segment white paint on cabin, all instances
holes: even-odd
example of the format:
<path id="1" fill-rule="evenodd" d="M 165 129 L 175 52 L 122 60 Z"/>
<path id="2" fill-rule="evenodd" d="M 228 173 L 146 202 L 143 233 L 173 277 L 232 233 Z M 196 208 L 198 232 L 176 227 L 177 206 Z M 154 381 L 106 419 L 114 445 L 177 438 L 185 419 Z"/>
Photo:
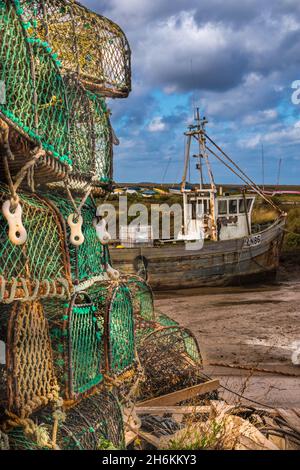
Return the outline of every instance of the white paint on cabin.
<path id="1" fill-rule="evenodd" d="M 253 197 L 244 197 L 242 194 L 237 196 L 221 197 L 217 198 L 217 206 L 218 236 L 219 240 L 228 240 L 250 236 L 251 232 L 251 226 L 252 214 L 255 198 Z"/>
<path id="2" fill-rule="evenodd" d="M 215 220 L 213 220 L 210 197 L 209 191 L 200 195 L 183 193 L 184 217 L 184 225 L 185 229 L 184 234 L 180 239 L 189 240 L 198 240 L 202 238 L 204 232 L 204 238 L 207 239 L 211 238 L 212 225 L 215 221 L 217 228 L 218 240 L 230 240 L 245 237 L 251 235 L 251 224 L 252 214 L 255 198 L 256 197 L 239 195 L 225 196 L 220 196 L 215 198 Z M 245 199 L 247 207 L 245 209 Z"/>

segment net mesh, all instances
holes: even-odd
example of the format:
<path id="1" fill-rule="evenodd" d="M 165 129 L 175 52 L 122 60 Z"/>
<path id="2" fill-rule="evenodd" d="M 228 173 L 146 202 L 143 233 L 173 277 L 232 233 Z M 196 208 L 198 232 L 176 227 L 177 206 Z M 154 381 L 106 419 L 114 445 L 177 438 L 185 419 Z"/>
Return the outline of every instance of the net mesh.
<path id="1" fill-rule="evenodd" d="M 112 393 L 102 389 L 98 394 L 86 399 L 71 409 L 66 411 L 66 418 L 65 422 L 59 425 L 57 437 L 57 445 L 62 450 L 100 450 L 108 447 L 118 449 L 124 449 L 124 429 L 122 412 L 118 401 Z M 33 437 L 26 436 L 22 428 L 15 428 L 8 433 L 10 448 L 13 450 L 42 450 L 32 438 Z M 51 410 L 45 409 L 33 416 L 34 420 L 37 424 L 42 425 L 47 431 L 50 436 L 52 433 L 53 421 Z"/>
<path id="2" fill-rule="evenodd" d="M 64 77 L 68 98 L 68 104 L 70 112 L 69 117 L 69 147 L 71 158 L 73 162 L 73 174 L 95 175 L 95 148 L 94 129 L 91 106 L 86 92 L 82 85 L 79 82 L 76 75 L 70 74 Z"/>
<path id="3" fill-rule="evenodd" d="M 79 80 L 78 70 L 71 70 L 62 76 L 60 62 L 47 41 L 41 35 L 45 29 L 54 30 L 49 39 L 58 39 L 54 33 L 56 25 L 59 31 L 60 20 L 50 17 L 52 26 L 46 29 L 47 8 L 52 15 L 52 10 L 63 17 L 62 23 L 66 22 L 66 17 L 73 15 L 73 2 L 56 1 L 52 2 L 38 2 L 25 0 L 21 2 L 8 0 L 0 2 L 0 78 L 6 86 L 5 99 L 0 101 L 0 115 L 22 135 L 36 145 L 40 146 L 51 156 L 63 164 L 63 168 L 56 169 L 56 180 L 66 177 L 67 166 L 71 167 L 73 176 L 81 175 L 92 178 L 94 183 L 106 184 L 112 180 L 112 134 L 109 116 L 104 99 L 98 92 L 86 91 L 85 87 Z M 20 150 L 11 131 L 9 140 L 14 154 L 16 149 L 16 158 L 11 167 L 14 173 L 31 157 Z M 106 20 L 100 24 L 96 20 L 91 31 L 89 26 L 86 31 L 89 38 L 96 24 L 100 34 L 108 34 Z M 89 16 L 94 15 L 81 7 L 75 6 L 76 11 L 83 11 L 85 26 L 89 23 Z M 94 45 L 101 56 L 106 46 L 102 39 Z M 45 172 L 38 161 L 37 176 L 45 179 Z M 59 44 L 68 48 L 66 38 L 60 37 Z M 72 58 L 77 57 L 72 44 Z M 75 33 L 72 28 L 72 38 Z"/>
<path id="4" fill-rule="evenodd" d="M 91 199 L 89 197 L 82 209 L 81 214 L 83 218 L 83 233 L 85 240 L 83 244 L 78 247 L 68 244 L 69 249 L 71 272 L 73 281 L 77 280 L 82 281 L 92 278 L 104 273 L 107 260 L 108 260 L 108 248 L 102 245 L 97 237 L 95 229 L 93 225 L 93 220 L 95 216 L 95 209 Z M 63 195 L 59 196 L 49 192 L 47 195 L 56 206 L 64 218 L 65 222 L 70 214 L 74 213 L 74 208 L 71 202 Z M 70 236 L 70 229 L 66 222 L 67 235 L 68 240 Z M 80 199 L 74 199 L 79 205 Z"/>
<path id="5" fill-rule="evenodd" d="M 154 330 L 149 335 L 145 336 L 138 346 L 138 355 L 145 372 L 146 379 L 142 386 L 141 394 L 143 398 L 162 395 L 205 381 L 201 373 L 202 365 L 202 360 L 197 341 L 188 329 L 173 326 Z"/>
<path id="6" fill-rule="evenodd" d="M 127 279 L 127 285 L 130 290 L 133 302 L 134 314 L 140 316 L 146 320 L 155 321 L 156 317 L 154 309 L 154 304 L 153 293 L 149 285 L 143 280 L 135 277 L 130 277 L 132 278 Z"/>
<path id="7" fill-rule="evenodd" d="M 91 303 L 75 304 L 72 308 L 70 314 L 69 326 L 70 342 L 70 365 L 72 373 L 72 382 L 71 387 L 73 392 L 76 394 L 84 393 L 101 382 L 102 376 L 100 372 L 101 368 L 100 356 L 102 336 L 97 326 L 97 320 L 95 316 L 96 307 Z"/>
<path id="8" fill-rule="evenodd" d="M 115 374 L 119 374 L 129 367 L 133 365 L 135 358 L 134 327 L 133 316 L 133 309 L 129 289 L 125 286 L 121 285 L 114 290 L 109 307 L 108 314 L 109 362 L 111 372 Z"/>
<path id="9" fill-rule="evenodd" d="M 101 371 L 104 366 L 104 348 L 103 327 L 96 317 L 96 307 L 91 300 L 86 294 L 81 293 L 75 295 L 69 304 L 58 299 L 47 299 L 43 301 L 44 310 L 49 322 L 51 342 L 54 357 L 55 373 L 63 395 L 70 400 L 78 399 L 87 394 L 102 382 L 102 375 Z"/>
<path id="10" fill-rule="evenodd" d="M 28 237 L 25 245 L 21 246 L 14 245 L 9 239 L 8 234 L 8 225 L 1 212 L 0 215 L 0 236 L 1 240 L 0 251 L 0 275 L 6 283 L 12 283 L 14 279 L 20 280 L 22 278 L 27 281 L 28 289 L 30 292 L 30 287 L 38 281 L 42 284 L 45 281 L 52 281 L 69 278 L 62 236 L 62 231 L 55 212 L 42 200 L 36 196 L 27 194 L 23 192 L 19 194 L 21 204 L 23 211 L 22 219 L 27 232 Z M 7 187 L 0 184 L 0 207 L 9 197 L 9 193 Z M 5 296 L 5 289 L 3 289 L 0 299 Z M 21 297 L 25 295 L 24 288 L 20 287 L 22 290 Z"/>
<path id="11" fill-rule="evenodd" d="M 19 304 L 15 303 L 13 307 L 9 321 L 8 330 L 7 378 L 8 384 L 8 399 L 9 409 L 23 418 L 28 416 L 36 409 L 37 409 L 58 397 L 58 386 L 55 378 L 52 357 L 51 346 L 47 321 L 41 303 L 33 302 Z"/>
<path id="12" fill-rule="evenodd" d="M 50 338 L 54 364 L 55 374 L 63 397 L 68 397 L 70 388 L 69 379 L 69 374 L 70 368 L 68 364 L 69 356 L 68 341 L 69 337 L 68 328 L 68 315 L 69 303 L 60 299 L 43 299 L 42 303 L 47 321 L 48 319 Z"/>
<path id="13" fill-rule="evenodd" d="M 24 134 L 31 140 L 41 145 L 64 163 L 71 163 L 67 152 L 68 148 L 67 131 L 68 118 L 66 98 L 64 84 L 57 65 L 48 47 L 41 42 L 29 37 L 18 14 L 13 2 L 0 1 L 0 41 L 1 45 L 0 62 L 0 79 L 5 83 L 5 100 L 1 101 L 0 109 L 3 115 L 7 118 Z"/>
<path id="14" fill-rule="evenodd" d="M 61 449 L 76 450 L 93 450 L 100 449 L 110 443 L 118 449 L 124 448 L 124 432 L 122 412 L 119 403 L 112 393 L 105 391 L 101 391 L 100 393 L 83 401 L 68 412 L 66 423 L 61 427 L 58 438 L 58 443 Z"/>
<path id="15" fill-rule="evenodd" d="M 21 0 L 20 3 L 23 8 L 23 14 L 29 24 L 28 28 L 31 34 L 49 42 L 57 54 L 65 70 L 78 73 L 81 80 L 86 86 L 108 96 L 115 97 L 123 97 L 127 96 L 131 88 L 130 63 L 130 49 L 126 37 L 118 26 L 106 18 L 90 11 L 76 2 L 69 0 L 50 0 L 46 1 L 30 0 Z"/>
<path id="16" fill-rule="evenodd" d="M 95 169 L 94 176 L 101 182 L 106 183 L 112 180 L 112 155 L 113 151 L 112 146 L 112 131 L 109 116 L 109 112 L 103 99 L 97 94 L 91 92 L 87 92 L 87 95 L 90 101 L 92 115 L 94 128 L 93 127 L 95 147 L 95 163 L 94 161 Z"/>

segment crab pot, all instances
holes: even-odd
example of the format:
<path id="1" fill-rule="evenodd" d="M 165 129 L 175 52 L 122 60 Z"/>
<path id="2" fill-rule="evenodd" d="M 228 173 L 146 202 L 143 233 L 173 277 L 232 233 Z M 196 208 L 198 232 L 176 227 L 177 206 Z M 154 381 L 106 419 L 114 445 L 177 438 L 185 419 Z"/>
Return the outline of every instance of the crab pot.
<path id="1" fill-rule="evenodd" d="M 29 416 L 35 411 L 58 399 L 59 390 L 55 375 L 50 337 L 49 332 L 48 322 L 45 316 L 43 307 L 40 302 L 15 302 L 10 311 L 7 328 L 6 366 L 7 388 L 7 409 L 20 417 L 25 418 Z"/>
<path id="2" fill-rule="evenodd" d="M 162 329 L 155 329 L 143 338 L 138 345 L 138 353 L 140 361 L 145 371 L 146 379 L 142 386 L 141 394 L 143 398 L 153 397 L 165 394 L 206 381 L 201 373 L 202 365 L 202 359 L 197 341 L 189 330 L 176 326 L 170 326 Z"/>
<path id="3" fill-rule="evenodd" d="M 96 450 L 104 449 L 108 446 L 118 449 L 124 449 L 124 427 L 122 411 L 118 401 L 112 393 L 102 389 L 99 393 L 83 401 L 72 408 L 65 411 L 65 421 L 59 424 L 56 445 L 62 450 Z M 25 435 L 23 428 L 15 428 L 8 433 L 9 441 L 11 450 L 41 450 L 32 437 Z M 53 422 L 53 418 L 50 409 L 45 409 L 33 416 L 34 421 L 45 428 L 49 436 L 52 436 Z"/>

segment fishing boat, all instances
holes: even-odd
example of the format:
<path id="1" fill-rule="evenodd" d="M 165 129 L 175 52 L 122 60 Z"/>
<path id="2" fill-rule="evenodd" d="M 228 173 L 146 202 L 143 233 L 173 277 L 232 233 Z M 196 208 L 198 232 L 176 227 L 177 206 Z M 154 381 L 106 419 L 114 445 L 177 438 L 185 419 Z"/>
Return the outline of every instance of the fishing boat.
<path id="1" fill-rule="evenodd" d="M 118 247 L 111 245 L 110 254 L 114 267 L 125 273 L 138 275 L 148 280 L 154 290 L 160 290 L 212 286 L 239 285 L 274 279 L 278 268 L 285 227 L 286 216 L 274 203 L 218 145 L 208 136 L 206 130 L 207 120 L 200 117 L 199 109 L 196 110 L 195 121 L 185 133 L 186 141 L 184 170 L 180 190 L 183 200 L 183 231 L 172 239 L 147 239 L 133 236 L 132 231 L 130 245 L 118 242 Z M 210 160 L 214 156 L 244 182 L 243 190 L 238 194 L 223 194 L 222 188 L 216 186 Z M 277 219 L 263 229 L 257 229 L 252 222 L 253 209 L 257 196 L 268 202 L 278 213 Z M 199 184 L 192 186 L 186 182 L 192 158 L 196 158 L 196 169 L 199 174 Z M 197 155 L 191 155 L 192 143 L 197 145 Z M 205 175 L 210 184 L 204 184 Z M 137 226 L 137 231 L 142 230 Z"/>

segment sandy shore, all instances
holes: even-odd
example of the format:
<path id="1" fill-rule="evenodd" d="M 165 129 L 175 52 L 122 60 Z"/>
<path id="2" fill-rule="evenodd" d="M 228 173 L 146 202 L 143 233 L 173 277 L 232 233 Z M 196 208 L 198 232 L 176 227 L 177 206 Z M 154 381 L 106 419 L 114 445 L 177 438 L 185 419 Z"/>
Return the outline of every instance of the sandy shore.
<path id="1" fill-rule="evenodd" d="M 223 384 L 229 384 L 237 390 L 242 390 L 247 379 L 246 395 L 274 406 L 293 407 L 300 407 L 300 365 L 293 364 L 298 346 L 300 364 L 300 277 L 293 278 L 289 270 L 289 277 L 285 269 L 281 277 L 282 281 L 272 285 L 244 288 L 193 289 L 160 293 L 156 293 L 156 307 L 192 331 L 199 341 L 206 371 L 209 375 L 220 377 Z M 239 365 L 248 368 L 267 370 L 274 373 L 262 373 L 239 369 Z M 231 365 L 235 368 L 224 368 L 223 365 Z"/>

